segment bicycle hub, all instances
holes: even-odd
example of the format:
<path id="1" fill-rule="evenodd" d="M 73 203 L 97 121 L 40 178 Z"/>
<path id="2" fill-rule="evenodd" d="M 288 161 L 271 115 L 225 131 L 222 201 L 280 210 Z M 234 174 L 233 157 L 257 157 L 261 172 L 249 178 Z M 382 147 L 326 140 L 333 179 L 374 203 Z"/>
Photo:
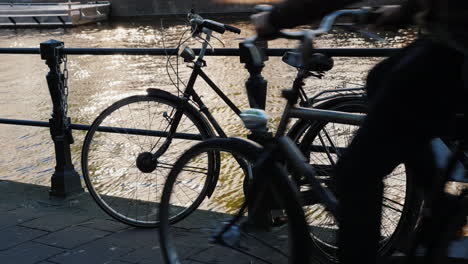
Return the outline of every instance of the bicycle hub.
<path id="1" fill-rule="evenodd" d="M 153 172 L 156 168 L 158 163 L 157 160 L 153 159 L 153 157 L 152 153 L 148 152 L 144 152 L 139 154 L 136 161 L 136 165 L 139 170 L 144 173 L 149 173 Z"/>

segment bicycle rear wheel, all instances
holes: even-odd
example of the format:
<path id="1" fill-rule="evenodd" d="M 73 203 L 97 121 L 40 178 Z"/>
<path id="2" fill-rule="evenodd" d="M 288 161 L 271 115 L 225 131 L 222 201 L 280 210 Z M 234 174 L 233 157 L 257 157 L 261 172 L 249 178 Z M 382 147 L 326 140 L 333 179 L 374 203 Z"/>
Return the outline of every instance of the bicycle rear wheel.
<path id="1" fill-rule="evenodd" d="M 402 239 L 412 231 L 415 226 L 419 210 L 416 193 L 413 186 L 414 179 L 404 165 L 400 165 L 389 175 L 384 180 L 384 198 L 382 206 L 382 218 L 380 248 L 380 255 L 385 256 L 391 253 Z M 300 148 L 316 171 L 319 181 L 333 192 L 336 187 L 331 173 L 340 155 L 348 147 L 358 126 L 347 125 L 330 122 L 310 122 L 307 127 L 304 127 L 301 135 L 295 138 Z M 323 262 L 338 263 L 338 254 L 337 241 L 338 225 L 331 213 L 327 211 L 323 205 L 313 201 L 313 193 L 308 192 L 308 186 L 301 186 L 301 192 L 306 203 L 304 209 L 315 249 Z M 363 99 L 355 98 L 339 98 L 336 103 L 327 102 L 325 106 L 318 106 L 329 110 L 342 111 L 356 113 L 367 113 L 367 104 Z"/>
<path id="2" fill-rule="evenodd" d="M 246 219 L 244 212 L 245 207 L 243 193 L 243 177 L 248 177 L 251 166 L 260 154 L 261 148 L 254 144 L 244 140 L 228 138 L 230 139 L 209 139 L 194 146 L 182 155 L 170 172 L 163 191 L 160 208 L 161 225 L 160 230 L 160 241 L 165 263 L 307 263 L 309 236 L 302 209 L 295 188 L 290 184 L 286 173 L 282 179 L 277 179 L 271 187 L 275 197 L 282 206 L 289 219 L 288 223 L 280 227 L 274 227 L 271 231 L 247 230 L 243 224 Z M 189 176 L 188 168 L 192 169 L 196 168 L 197 172 L 204 171 L 200 166 L 207 163 L 201 161 L 213 151 L 219 152 L 223 160 L 218 183 L 225 186 L 217 186 L 210 199 L 205 199 L 195 212 L 187 218 L 177 218 L 171 217 L 184 209 L 173 195 L 175 188 L 190 188 L 184 184 Z M 215 235 L 229 223 L 226 233 L 223 233 L 221 241 L 215 239 Z"/>
<path id="3" fill-rule="evenodd" d="M 160 96 L 131 96 L 116 102 L 102 112 L 93 123 L 85 138 L 82 154 L 82 164 L 84 180 L 90 193 L 99 206 L 108 214 L 121 222 L 138 227 L 155 227 L 159 226 L 158 206 L 165 180 L 177 157 L 186 149 L 200 140 L 214 136 L 210 128 L 197 111 L 187 103 L 181 108 L 182 101 L 177 97 L 161 91 Z M 171 125 L 178 109 L 184 109 L 176 130 L 176 134 L 171 141 L 167 138 Z M 214 154 L 207 160 L 210 178 L 214 175 L 217 165 L 217 159 Z M 206 188 L 201 188 L 198 194 L 199 199 L 204 199 Z M 159 151 L 160 155 L 157 160 L 146 158 Z M 185 196 L 180 192 L 179 196 Z"/>

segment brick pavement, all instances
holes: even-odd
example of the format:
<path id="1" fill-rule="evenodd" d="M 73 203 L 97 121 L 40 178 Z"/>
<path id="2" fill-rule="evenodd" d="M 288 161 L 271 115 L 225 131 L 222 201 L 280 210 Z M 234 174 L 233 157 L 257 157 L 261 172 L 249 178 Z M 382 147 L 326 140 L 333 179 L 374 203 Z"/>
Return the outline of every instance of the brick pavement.
<path id="1" fill-rule="evenodd" d="M 94 202 L 87 192 L 66 200 L 50 199 L 48 193 L 48 187 L 8 181 L 0 181 L 0 264 L 7 264 L 71 264 L 78 263 L 92 264 L 96 263 L 119 264 L 128 263 L 162 263 L 157 229 L 137 229 L 115 221 L 105 214 Z M 210 257 L 219 253 L 212 250 L 202 250 L 193 239 L 193 234 L 188 234 L 188 229 L 181 229 L 174 236 L 178 244 L 184 245 L 186 252 L 196 252 L 193 256 L 203 263 L 210 263 Z M 465 258 L 451 263 L 467 263 L 468 257 L 468 236 L 454 247 L 454 256 Z M 231 259 L 226 259 L 226 263 L 239 263 L 241 258 L 233 253 Z M 201 214 L 197 213 L 192 216 L 192 220 L 199 223 L 203 220 Z"/>

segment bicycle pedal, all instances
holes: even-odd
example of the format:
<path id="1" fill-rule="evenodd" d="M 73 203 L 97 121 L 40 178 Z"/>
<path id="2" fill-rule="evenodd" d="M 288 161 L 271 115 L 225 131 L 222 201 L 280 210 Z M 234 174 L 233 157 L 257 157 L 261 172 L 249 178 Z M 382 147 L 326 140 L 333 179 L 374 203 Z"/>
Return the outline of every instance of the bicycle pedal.
<path id="1" fill-rule="evenodd" d="M 286 225 L 288 222 L 288 217 L 286 216 L 277 216 L 279 217 L 274 217 L 273 220 L 272 226 L 275 227 L 280 227 Z"/>

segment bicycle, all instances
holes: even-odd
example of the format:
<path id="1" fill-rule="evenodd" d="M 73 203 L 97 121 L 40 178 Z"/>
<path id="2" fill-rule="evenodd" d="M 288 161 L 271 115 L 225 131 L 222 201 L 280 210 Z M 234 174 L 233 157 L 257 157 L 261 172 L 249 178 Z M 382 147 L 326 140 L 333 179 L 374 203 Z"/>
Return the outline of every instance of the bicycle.
<path id="1" fill-rule="evenodd" d="M 468 147 L 466 139 L 466 135 L 455 135 L 450 136 L 452 137 L 438 138 L 434 139 L 431 143 L 431 148 L 435 155 L 436 165 L 439 177 L 432 182 L 431 188 L 424 189 L 426 199 L 419 227 L 412 243 L 408 255 L 403 257 L 404 263 L 415 263 L 418 258 L 424 263 L 433 264 L 438 264 L 450 262 L 449 249 L 451 242 L 463 237 L 463 228 L 467 225 L 468 215 L 468 177 L 466 173 L 467 163 L 467 155 Z M 457 192 L 451 191 L 447 191 L 447 184 L 449 182 L 461 185 Z M 466 123 L 466 116 L 459 116 L 455 118 Z M 457 259 L 452 262 L 458 263 Z"/>
<path id="2" fill-rule="evenodd" d="M 234 254 L 237 262 L 243 253 L 245 260 L 258 260 L 263 263 L 306 263 L 313 258 L 321 263 L 335 263 L 337 259 L 336 234 L 337 226 L 335 220 L 337 202 L 334 197 L 334 182 L 330 172 L 336 157 L 345 148 L 334 144 L 327 132 L 321 136 L 318 132 L 323 131 L 323 125 L 329 123 L 358 126 L 365 115 L 317 108 L 294 107 L 300 99 L 304 79 L 311 76 L 320 76 L 328 67 L 327 59 L 322 54 L 313 54 L 311 42 L 314 36 L 328 32 L 337 17 L 344 14 L 360 15 L 366 13 L 368 9 L 338 11 L 325 17 L 317 30 L 288 33 L 281 31 L 277 37 L 297 40 L 301 40 L 301 53 L 286 53 L 282 60 L 299 69 L 291 90 L 283 90 L 283 97 L 288 101 L 274 136 L 265 140 L 261 146 L 251 141 L 236 138 L 218 139 L 209 139 L 195 145 L 188 150 L 177 160 L 166 181 L 163 191 L 160 207 L 160 240 L 163 251 L 163 255 L 165 263 L 180 263 L 180 261 L 208 261 L 202 257 L 212 249 L 209 245 L 219 245 L 236 250 L 215 254 L 213 261 L 221 262 L 229 254 Z M 171 216 L 186 210 L 173 197 L 174 188 L 178 188 L 179 182 L 187 178 L 184 174 L 191 172 L 187 168 L 195 169 L 195 173 L 208 171 L 202 167 L 210 155 L 221 152 L 223 156 L 230 155 L 234 158 L 243 160 L 248 166 L 239 166 L 238 171 L 244 173 L 246 178 L 254 176 L 246 191 L 246 199 L 233 210 L 223 213 L 208 211 L 199 211 L 193 222 L 199 225 L 189 226 L 181 221 L 186 215 L 176 219 Z M 401 206 L 400 213 L 394 216 L 397 220 L 392 230 L 382 238 L 380 254 L 385 256 L 391 253 L 398 242 L 414 229 L 419 201 L 412 191 L 412 178 L 407 176 L 406 194 L 397 201 L 389 200 Z M 184 252 L 178 256 L 176 241 L 172 239 L 169 227 L 170 223 L 177 230 L 196 230 L 207 231 L 195 233 L 201 240 L 196 243 L 198 250 Z M 285 135 L 290 118 L 297 118 L 305 123 L 310 122 L 307 130 L 299 140 L 307 145 L 299 144 Z M 260 112 L 249 111 L 243 115 L 244 125 L 254 133 L 265 131 L 266 119 Z M 326 155 L 328 164 L 310 164 L 309 154 L 313 155 L 319 153 Z M 256 246 L 246 247 L 256 242 L 270 251 L 264 256 L 255 256 L 249 249 L 258 250 Z M 287 221 L 275 224 L 273 214 L 284 211 Z M 319 212 L 312 220 L 306 219 L 314 209 L 308 210 L 309 205 Z M 284 237 L 279 241 L 275 240 L 273 245 L 265 245 L 269 239 Z M 353 111 L 366 111 L 358 108 L 366 105 L 357 103 Z M 320 145 L 306 149 L 315 140 L 320 141 Z M 254 37 L 245 41 L 244 45 L 253 45 Z M 287 243 L 291 243 L 289 252 L 282 251 Z M 214 221 L 214 227 L 205 227 L 210 219 Z M 231 219 L 226 221 L 218 220 L 216 216 Z M 253 240 L 245 242 L 240 240 L 248 237 Z M 201 200 L 191 206 L 199 207 Z M 273 232 L 260 232 L 264 230 L 273 230 Z M 392 208 L 387 203 L 383 207 Z M 317 173 L 320 169 L 324 169 L 321 173 Z M 323 225 L 320 220 L 326 220 Z"/>
<path id="3" fill-rule="evenodd" d="M 159 89 L 147 89 L 147 95 L 132 96 L 119 100 L 101 112 L 91 125 L 84 142 L 82 152 L 82 162 L 83 176 L 87 187 L 94 200 L 107 214 L 124 223 L 138 227 L 155 227 L 159 225 L 157 210 L 161 187 L 174 159 L 193 142 L 214 137 L 226 137 L 225 133 L 194 88 L 197 78 L 201 77 L 231 109 L 238 116 L 241 112 L 236 106 L 204 72 L 202 68 L 207 66 L 204 58 L 213 32 L 223 33 L 227 30 L 236 33 L 240 33 L 240 29 L 214 21 L 206 19 L 192 12 L 189 16 L 192 37 L 201 37 L 203 41 L 198 58 L 190 47 L 179 47 L 178 55 L 191 65 L 192 72 L 184 90 L 178 96 Z M 211 196 L 218 181 L 220 158 L 215 152 L 206 163 L 209 167 L 210 180 L 200 184 L 201 191 L 194 197 L 180 197 L 190 203 Z M 242 47 L 241 52 L 246 52 L 246 56 L 241 56 L 241 60 L 251 72 L 251 82 L 258 86 L 262 79 L 259 74 L 263 65 L 252 65 L 249 50 L 257 47 Z M 325 103 L 318 107 L 333 107 L 339 104 L 346 108 L 348 103 L 359 104 L 363 99 L 359 96 L 348 96 Z M 298 122 L 290 132 L 290 136 L 298 140 L 308 129 L 309 123 Z M 264 108 L 265 98 L 255 94 L 248 94 L 250 107 Z M 319 97 L 308 99 L 306 94 L 302 91 L 301 102 L 304 107 L 319 101 Z"/>

